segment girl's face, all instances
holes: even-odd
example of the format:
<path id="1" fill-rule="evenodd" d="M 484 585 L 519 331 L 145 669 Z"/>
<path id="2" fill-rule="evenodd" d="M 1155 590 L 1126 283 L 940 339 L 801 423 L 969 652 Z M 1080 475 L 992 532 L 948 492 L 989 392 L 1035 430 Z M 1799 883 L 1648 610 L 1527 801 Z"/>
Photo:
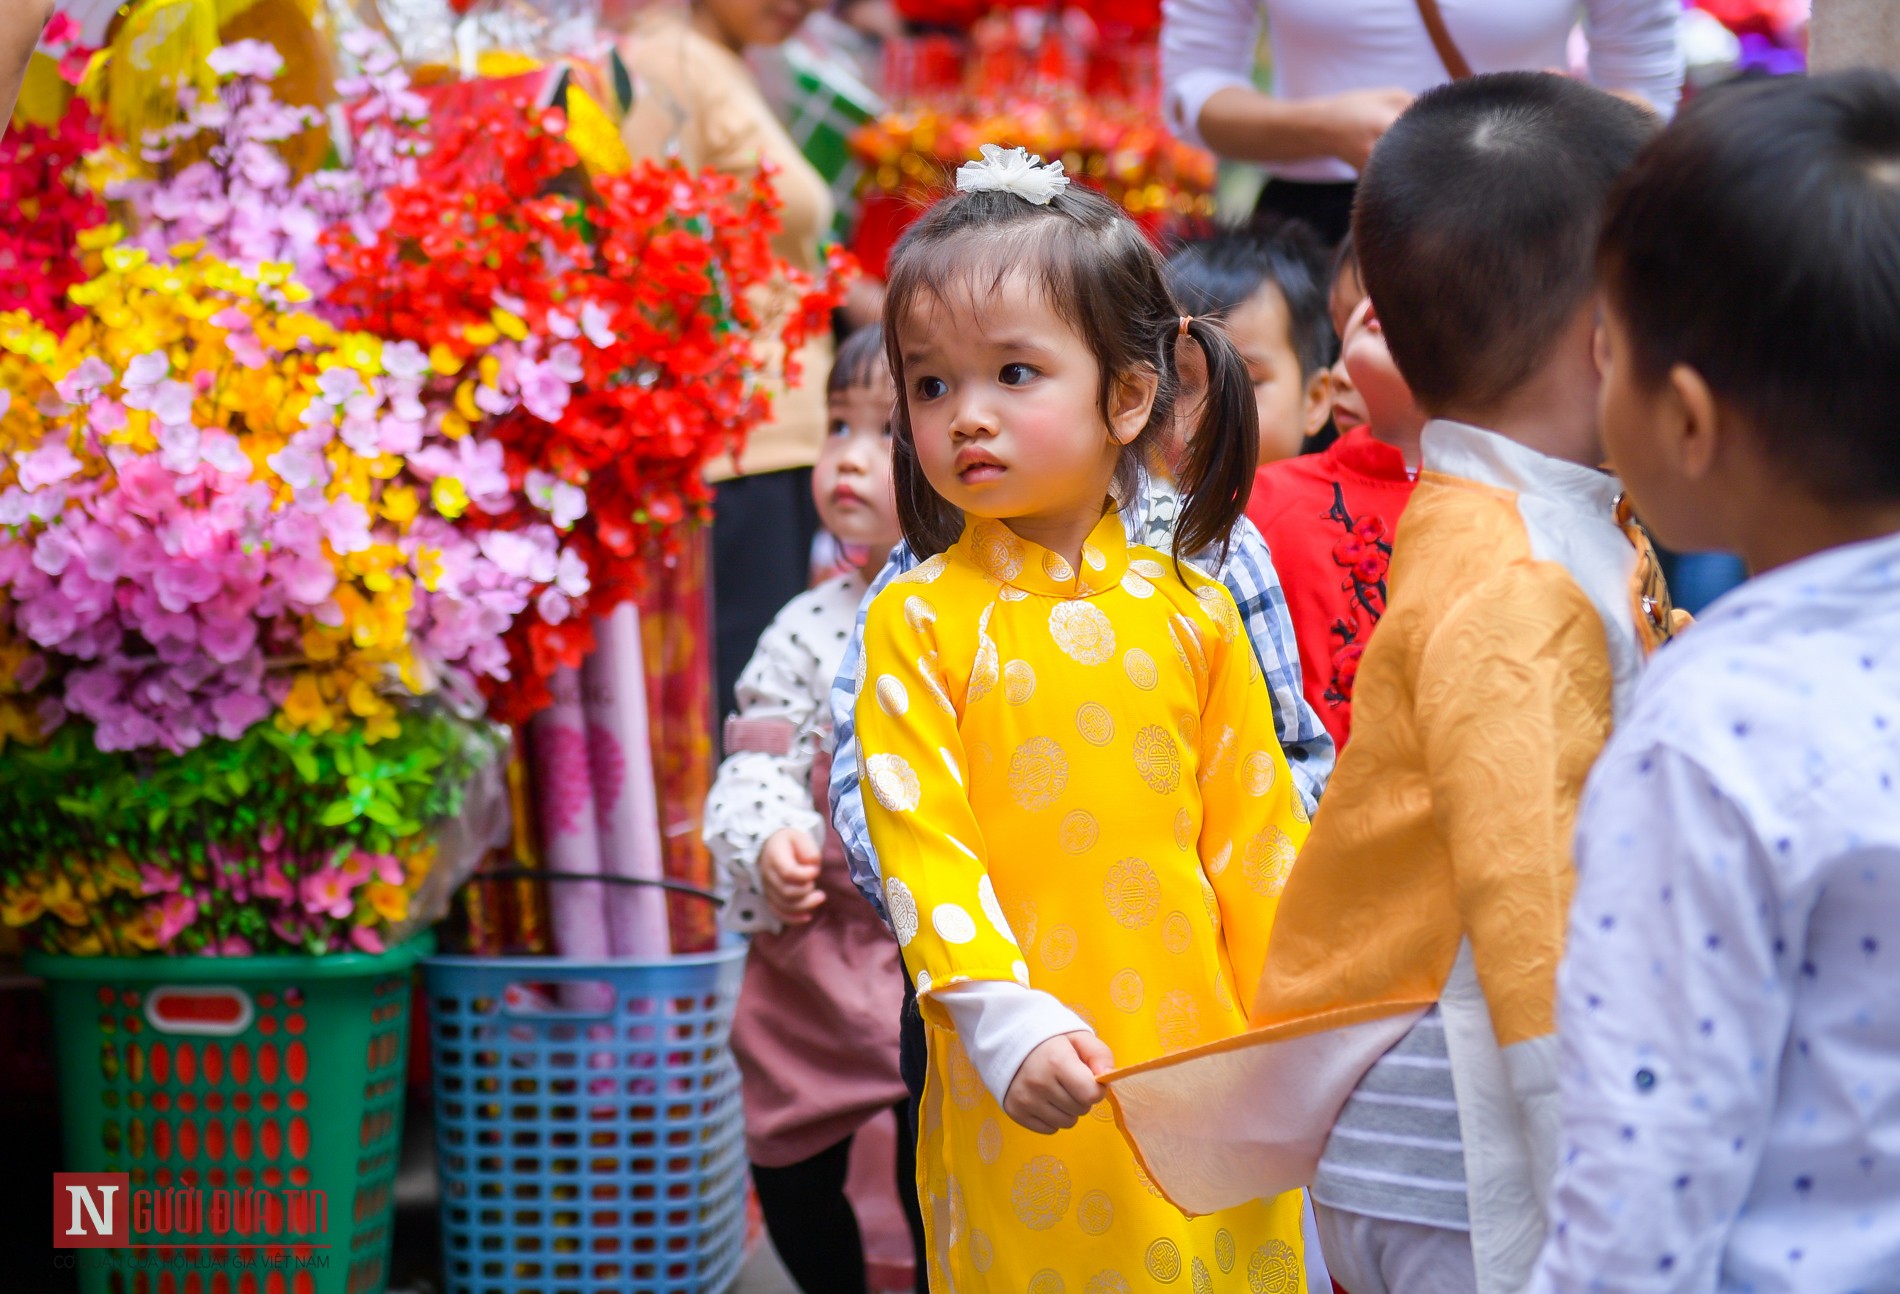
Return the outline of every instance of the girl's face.
<path id="1" fill-rule="evenodd" d="M 976 308 L 965 292 L 921 299 L 896 325 L 905 374 L 905 400 L 920 467 L 936 492 L 967 515 L 1002 520 L 1021 536 L 1072 558 L 1100 516 L 1123 447 L 1139 436 L 1153 403 L 1153 378 L 1117 380 L 1110 395 L 1111 421 L 1105 426 L 1099 399 L 1103 374 L 1086 342 L 1053 309 L 1038 286 L 1012 274 Z"/>
<path id="2" fill-rule="evenodd" d="M 874 381 L 846 387 L 829 395 L 829 430 L 813 472 L 813 491 L 818 511 L 825 527 L 844 544 L 876 551 L 889 549 L 900 537 L 892 480 L 891 416 L 895 392 L 892 382 L 880 365 Z"/>

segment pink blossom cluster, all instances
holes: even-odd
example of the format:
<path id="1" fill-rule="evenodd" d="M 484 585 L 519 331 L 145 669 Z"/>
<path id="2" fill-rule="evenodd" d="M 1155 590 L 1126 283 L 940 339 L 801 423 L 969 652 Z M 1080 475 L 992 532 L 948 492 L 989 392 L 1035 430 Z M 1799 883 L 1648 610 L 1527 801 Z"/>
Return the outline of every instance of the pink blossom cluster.
<path id="1" fill-rule="evenodd" d="M 184 880 L 185 870 L 168 860 L 149 860 L 138 865 L 142 896 L 157 902 L 154 936 L 158 951 L 168 950 L 179 935 L 204 918 L 215 920 L 220 910 L 250 907 L 261 915 L 272 933 L 288 947 L 378 953 L 386 949 L 381 932 L 360 919 L 375 912 L 360 891 L 375 882 L 385 888 L 386 902 L 404 889 L 406 878 L 402 861 L 393 855 L 350 850 L 337 859 L 332 848 L 315 854 L 301 853 L 290 845 L 280 825 L 266 827 L 255 842 L 212 844 L 205 854 L 211 869 L 210 886 L 193 886 Z M 249 955 L 254 949 L 242 935 L 231 934 L 201 950 L 207 955 Z"/>
<path id="2" fill-rule="evenodd" d="M 159 256 L 181 243 L 202 240 L 209 254 L 250 268 L 267 261 L 293 264 L 298 279 L 320 296 L 332 282 L 320 241 L 325 228 L 346 223 L 364 239 L 388 222 L 387 189 L 413 180 L 428 105 L 415 93 L 389 42 L 375 32 L 359 31 L 344 37 L 345 52 L 359 63 L 360 72 L 337 82 L 348 130 L 339 133 L 345 164 L 296 176 L 276 145 L 326 121 L 320 112 L 277 101 L 269 85 L 283 70 L 283 57 L 268 43 L 249 39 L 218 48 L 208 58 L 221 83 L 215 96 L 189 104 L 182 122 L 149 135 L 142 147 L 143 159 L 158 170 L 156 178 L 115 181 L 107 195 L 126 202 L 134 216 L 132 242 Z M 172 164 L 180 146 L 208 137 L 211 145 L 203 158 L 180 167 Z"/>
<path id="3" fill-rule="evenodd" d="M 588 592 L 587 569 L 548 520 L 509 530 L 457 524 L 425 502 L 401 525 L 343 474 L 378 455 L 398 455 L 408 467 L 388 484 L 424 496 L 446 479 L 479 510 L 498 515 L 516 508 L 499 445 L 471 434 L 452 442 L 430 428 L 421 397 L 429 363 L 413 343 L 381 348 L 382 373 L 368 379 L 342 364 L 324 371 L 293 435 L 258 465 L 236 434 L 199 424 L 200 385 L 174 378 L 164 352 L 139 354 L 120 375 L 99 357 L 87 357 L 55 386 L 58 409 L 39 444 L 10 454 L 16 482 L 0 492 L 0 590 L 15 632 L 37 649 L 15 675 L 20 686 L 35 691 L 58 668 L 38 716 L 45 732 L 71 712 L 92 721 L 102 751 L 158 746 L 180 753 L 213 735 L 232 740 L 283 704 L 310 626 L 344 626 L 339 587 L 356 580 L 357 602 L 374 610 L 379 582 L 369 572 L 406 575 L 414 595 L 394 633 L 351 624 L 356 645 L 377 648 L 381 661 L 412 663 L 425 689 L 453 670 L 506 679 L 509 661 L 501 637 L 531 604 L 547 615 Z M 243 312 L 232 307 L 212 319 L 231 328 L 230 351 L 249 367 L 266 360 Z M 148 414 L 158 449 L 144 454 L 104 439 L 127 425 L 130 410 Z M 373 548 L 401 555 L 395 567 L 361 564 Z"/>

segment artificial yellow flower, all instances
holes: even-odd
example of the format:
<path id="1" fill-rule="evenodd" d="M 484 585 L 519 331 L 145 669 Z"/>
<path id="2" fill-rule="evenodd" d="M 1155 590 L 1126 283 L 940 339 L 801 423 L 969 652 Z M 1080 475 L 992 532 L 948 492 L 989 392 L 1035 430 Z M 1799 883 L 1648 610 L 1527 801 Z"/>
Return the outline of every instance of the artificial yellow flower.
<path id="1" fill-rule="evenodd" d="M 373 881 L 366 885 L 364 891 L 370 906 L 384 921 L 392 924 L 403 920 L 408 916 L 409 896 L 403 888 L 380 881 Z"/>
<path id="2" fill-rule="evenodd" d="M 292 728 L 303 728 L 317 734 L 328 732 L 333 725 L 330 709 L 325 702 L 317 677 L 310 672 L 300 672 L 286 698 L 280 718 Z"/>

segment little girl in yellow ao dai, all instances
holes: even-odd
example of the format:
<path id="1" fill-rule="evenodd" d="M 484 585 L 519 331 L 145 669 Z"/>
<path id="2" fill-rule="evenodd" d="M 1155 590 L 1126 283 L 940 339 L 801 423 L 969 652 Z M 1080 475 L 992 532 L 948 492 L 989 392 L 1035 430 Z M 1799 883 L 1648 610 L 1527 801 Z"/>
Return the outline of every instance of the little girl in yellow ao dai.
<path id="1" fill-rule="evenodd" d="M 1196 553 L 1225 534 L 1241 511 L 1254 465 L 1255 405 L 1243 364 L 1217 326 L 1178 315 L 1153 247 L 1116 205 L 1028 158 L 986 148 L 987 162 L 964 168 L 959 189 L 916 224 L 892 260 L 885 325 L 897 390 L 896 483 L 904 535 L 926 562 L 880 594 L 869 609 L 857 709 L 871 835 L 884 868 L 886 901 L 928 1025 L 930 1071 L 920 1121 L 919 1182 L 929 1240 L 932 1288 L 1029 1294 L 1116 1294 L 1160 1288 L 1288 1294 L 1305 1289 L 1298 1194 L 1189 1220 L 1155 1192 L 1111 1121 L 1097 1074 L 1243 1031 L 1277 897 L 1307 828 L 1273 725 L 1268 691 L 1226 589 L 1169 553 L 1128 545 L 1118 509 L 1133 505 L 1140 462 L 1173 414 L 1177 344 L 1198 344 L 1207 359 L 1209 393 L 1184 472 L 1175 550 Z"/>

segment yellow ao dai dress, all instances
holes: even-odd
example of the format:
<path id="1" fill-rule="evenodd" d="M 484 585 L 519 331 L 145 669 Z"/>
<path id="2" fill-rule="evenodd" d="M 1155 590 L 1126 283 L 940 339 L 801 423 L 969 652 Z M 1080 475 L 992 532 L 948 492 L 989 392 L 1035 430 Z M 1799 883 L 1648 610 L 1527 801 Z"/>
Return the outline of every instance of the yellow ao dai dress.
<path id="1" fill-rule="evenodd" d="M 1220 584 L 1148 547 L 1128 548 L 1120 520 L 1111 512 L 1088 538 L 1081 571 L 992 521 L 973 521 L 957 544 L 885 589 L 869 609 L 857 710 L 871 835 L 881 862 L 890 913 L 928 1025 L 930 1063 L 917 1156 L 934 1289 L 965 1294 L 1113 1294 L 1162 1289 L 1287 1294 L 1305 1290 L 1298 1193 L 1191 1220 L 1151 1187 L 1103 1103 L 1074 1128 L 1045 1138 L 1013 1123 L 983 1086 L 938 995 L 957 982 L 1010 980 L 1051 993 L 1089 1023 L 1123 1066 L 1242 1032 L 1277 901 L 1307 826 L 1272 724 L 1270 699 L 1232 599 Z"/>

